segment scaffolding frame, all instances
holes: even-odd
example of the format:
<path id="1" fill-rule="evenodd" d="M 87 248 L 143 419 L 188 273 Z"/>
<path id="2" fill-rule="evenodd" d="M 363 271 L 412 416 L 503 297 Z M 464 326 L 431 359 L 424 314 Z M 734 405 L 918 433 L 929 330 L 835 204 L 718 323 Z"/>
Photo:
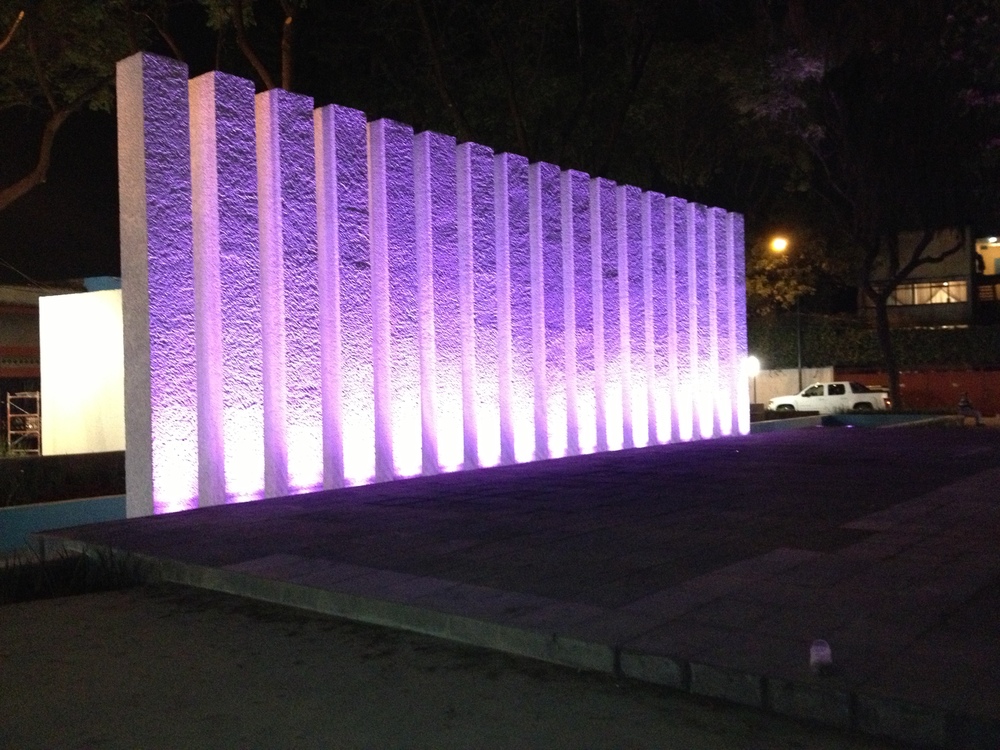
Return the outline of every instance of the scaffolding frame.
<path id="1" fill-rule="evenodd" d="M 8 393 L 6 399 L 6 419 L 7 448 L 8 454 L 14 456 L 41 455 L 41 446 L 40 391 L 26 391 L 24 392 Z"/>

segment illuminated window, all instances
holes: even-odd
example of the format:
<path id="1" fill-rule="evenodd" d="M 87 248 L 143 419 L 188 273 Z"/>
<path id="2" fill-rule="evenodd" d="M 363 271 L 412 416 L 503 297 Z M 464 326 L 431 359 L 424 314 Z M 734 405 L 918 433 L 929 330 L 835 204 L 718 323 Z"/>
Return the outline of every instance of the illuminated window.
<path id="1" fill-rule="evenodd" d="M 954 281 L 938 282 L 919 282 L 900 285 L 889 298 L 888 304 L 898 306 L 958 303 L 963 303 L 967 301 L 967 284 L 964 280 Z"/>

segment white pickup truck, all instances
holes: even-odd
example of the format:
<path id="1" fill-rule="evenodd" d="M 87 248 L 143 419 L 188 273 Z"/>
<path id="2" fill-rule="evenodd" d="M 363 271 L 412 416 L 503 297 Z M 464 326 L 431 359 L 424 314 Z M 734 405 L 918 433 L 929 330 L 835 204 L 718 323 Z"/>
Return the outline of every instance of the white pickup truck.
<path id="1" fill-rule="evenodd" d="M 795 395 L 781 396 L 770 399 L 767 407 L 768 411 L 800 411 L 817 412 L 822 415 L 856 411 L 888 410 L 891 404 L 888 394 L 882 391 L 875 390 L 857 382 L 841 381 L 837 382 L 816 382 Z"/>

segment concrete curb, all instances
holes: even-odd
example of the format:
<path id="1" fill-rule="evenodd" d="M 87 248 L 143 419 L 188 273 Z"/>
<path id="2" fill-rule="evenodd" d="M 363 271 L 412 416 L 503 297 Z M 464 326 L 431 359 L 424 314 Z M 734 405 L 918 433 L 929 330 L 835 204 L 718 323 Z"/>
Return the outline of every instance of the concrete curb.
<path id="1" fill-rule="evenodd" d="M 175 583 L 326 614 L 350 620 L 409 631 L 574 668 L 610 674 L 822 724 L 919 746 L 955 750 L 996 750 L 1000 745 L 1000 722 L 854 691 L 838 683 L 804 682 L 765 675 L 624 647 L 618 642 L 602 642 L 514 624 L 358 593 L 347 593 L 243 572 L 179 562 L 42 533 L 30 535 L 40 560 L 52 555 L 71 553 L 92 555 L 104 560 L 115 558 L 125 567 L 133 566 L 145 580 Z"/>

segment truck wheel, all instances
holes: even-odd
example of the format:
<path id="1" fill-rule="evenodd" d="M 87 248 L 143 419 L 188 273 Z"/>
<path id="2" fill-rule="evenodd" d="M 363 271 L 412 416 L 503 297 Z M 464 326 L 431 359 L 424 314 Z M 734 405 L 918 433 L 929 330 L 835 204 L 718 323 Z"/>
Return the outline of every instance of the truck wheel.
<path id="1" fill-rule="evenodd" d="M 776 407 L 776 411 L 781 412 L 790 412 L 795 411 L 794 405 L 786 404 L 781 404 Z"/>
<path id="2" fill-rule="evenodd" d="M 874 409 L 873 405 L 869 403 L 865 402 L 859 402 L 853 406 L 855 411 L 873 411 Z"/>

